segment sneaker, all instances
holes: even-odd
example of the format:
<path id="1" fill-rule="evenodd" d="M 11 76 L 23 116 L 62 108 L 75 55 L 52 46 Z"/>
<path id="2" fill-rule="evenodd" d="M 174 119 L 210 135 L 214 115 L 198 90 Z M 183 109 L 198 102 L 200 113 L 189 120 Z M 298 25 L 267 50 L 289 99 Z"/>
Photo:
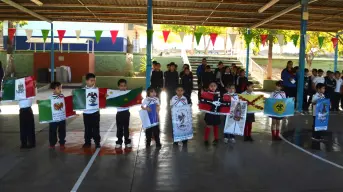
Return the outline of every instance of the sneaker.
<path id="1" fill-rule="evenodd" d="M 60 150 L 64 150 L 65 149 L 65 145 L 64 144 L 60 144 Z"/>
<path id="2" fill-rule="evenodd" d="M 218 143 L 218 139 L 215 139 L 212 143 L 213 145 L 217 145 Z"/>
<path id="3" fill-rule="evenodd" d="M 228 138 L 224 138 L 224 142 L 226 145 L 229 141 L 229 139 Z"/>
<path id="4" fill-rule="evenodd" d="M 49 148 L 50 149 L 55 149 L 55 146 L 54 145 L 50 145 Z"/>
<path id="5" fill-rule="evenodd" d="M 122 146 L 121 144 L 116 144 L 115 147 L 115 149 L 119 149 L 123 147 Z"/>
<path id="6" fill-rule="evenodd" d="M 91 144 L 86 143 L 81 147 L 84 148 L 91 148 Z"/>
<path id="7" fill-rule="evenodd" d="M 235 138 L 230 138 L 230 143 L 236 143 L 236 142 Z"/>
<path id="8" fill-rule="evenodd" d="M 128 144 L 127 145 L 126 143 L 125 148 L 130 149 L 132 148 L 132 144 L 130 143 Z"/>
<path id="9" fill-rule="evenodd" d="M 101 148 L 101 147 L 100 143 L 96 143 L 95 146 L 97 148 Z"/>

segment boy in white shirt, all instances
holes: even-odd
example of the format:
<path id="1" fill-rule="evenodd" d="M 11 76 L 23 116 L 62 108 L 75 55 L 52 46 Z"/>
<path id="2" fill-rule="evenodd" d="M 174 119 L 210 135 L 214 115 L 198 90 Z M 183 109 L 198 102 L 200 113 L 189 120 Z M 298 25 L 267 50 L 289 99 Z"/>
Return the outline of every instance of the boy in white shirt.
<path id="1" fill-rule="evenodd" d="M 312 139 L 315 140 L 320 140 L 321 138 L 320 132 L 316 131 L 315 130 L 316 109 L 316 105 L 318 101 L 318 100 L 325 99 L 325 94 L 324 96 L 325 90 L 325 84 L 321 83 L 318 83 L 316 86 L 317 92 L 314 96 L 313 94 L 312 102 L 313 110 L 313 122 L 312 131 L 313 131 L 312 135 Z"/>
<path id="2" fill-rule="evenodd" d="M 321 69 L 318 70 L 318 74 L 317 76 L 313 78 L 312 83 L 313 90 L 316 90 L 316 85 L 319 83 L 323 83 L 324 85 L 325 81 L 325 78 L 323 76 L 324 71 Z"/>

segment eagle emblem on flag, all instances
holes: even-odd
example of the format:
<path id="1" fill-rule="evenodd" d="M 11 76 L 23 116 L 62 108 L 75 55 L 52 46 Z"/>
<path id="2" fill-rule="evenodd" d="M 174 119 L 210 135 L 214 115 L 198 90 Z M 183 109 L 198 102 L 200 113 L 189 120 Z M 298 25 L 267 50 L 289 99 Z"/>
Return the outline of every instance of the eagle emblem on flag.
<path id="1" fill-rule="evenodd" d="M 90 105 L 89 103 L 90 106 L 94 106 L 99 105 L 97 103 L 97 99 L 98 97 L 97 93 L 93 92 L 89 92 L 91 93 L 88 93 L 87 98 L 91 98 L 89 99 Z"/>
<path id="2" fill-rule="evenodd" d="M 19 84 L 18 86 L 18 90 L 15 91 L 19 94 L 24 92 L 24 85 L 23 84 Z"/>

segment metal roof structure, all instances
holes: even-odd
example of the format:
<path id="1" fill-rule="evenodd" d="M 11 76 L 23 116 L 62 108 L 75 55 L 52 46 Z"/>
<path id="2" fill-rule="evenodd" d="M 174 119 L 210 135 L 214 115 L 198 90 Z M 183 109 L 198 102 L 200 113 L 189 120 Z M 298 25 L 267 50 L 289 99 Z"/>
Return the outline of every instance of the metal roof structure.
<path id="1" fill-rule="evenodd" d="M 279 29 L 299 30 L 301 14 L 300 5 L 300 0 L 281 0 L 271 7 L 262 13 L 257 13 L 260 8 L 271 0 L 153 0 L 153 24 L 201 25 L 206 26 L 218 26 L 237 27 Z M 0 7 L 0 20 L 39 20 L 37 16 L 43 17 L 39 19 L 50 21 L 72 21 L 95 22 L 137 23 L 135 24 L 146 23 L 147 17 L 147 0 L 40 0 L 44 4 L 40 6 L 28 0 L 1 0 Z M 323 31 L 336 32 L 343 29 L 343 0 L 309 0 L 309 13 L 308 30 L 313 31 Z M 13 2 L 33 12 L 33 14 L 22 12 L 7 3 Z"/>

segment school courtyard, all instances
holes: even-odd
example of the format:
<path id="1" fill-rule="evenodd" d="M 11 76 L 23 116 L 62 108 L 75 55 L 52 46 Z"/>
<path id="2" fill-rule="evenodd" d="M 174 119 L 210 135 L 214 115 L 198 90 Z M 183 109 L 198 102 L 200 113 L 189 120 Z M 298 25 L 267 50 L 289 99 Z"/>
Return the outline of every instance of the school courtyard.
<path id="1" fill-rule="evenodd" d="M 262 192 L 266 191 L 275 192 L 311 192 L 315 191 L 326 192 L 341 192 L 343 188 L 342 180 L 343 176 L 343 154 L 341 149 L 343 141 L 341 126 L 343 114 L 331 114 L 330 119 L 329 131 L 325 136 L 325 142 L 312 142 L 310 128 L 311 116 L 305 115 L 297 115 L 283 121 L 282 129 L 285 140 L 278 142 L 271 141 L 270 126 L 270 119 L 262 114 L 256 114 L 256 121 L 253 125 L 253 143 L 245 142 L 238 136 L 236 144 L 223 144 L 223 125 L 220 126 L 220 145 L 206 147 L 203 142 L 204 114 L 198 110 L 197 104 L 192 106 L 193 118 L 194 138 L 190 140 L 187 147 L 173 145 L 171 134 L 172 130 L 170 112 L 163 93 L 161 111 L 161 130 L 162 148 L 158 151 L 153 144 L 150 149 L 146 149 L 144 141 L 145 137 L 138 114 L 139 107 L 131 108 L 130 128 L 133 145 L 132 151 L 118 151 L 114 149 L 116 138 L 115 110 L 101 110 L 101 125 L 102 147 L 99 152 L 94 156 L 95 148 L 86 150 L 82 149 L 84 131 L 82 116 L 67 120 L 67 136 L 66 150 L 60 151 L 58 145 L 55 150 L 48 149 L 48 124 L 38 124 L 37 105 L 33 106 L 36 123 L 36 134 L 37 144 L 35 149 L 20 150 L 18 106 L 14 103 L 5 104 L 1 106 L 0 125 L 0 191 L 8 192 L 31 191 L 77 191 L 88 192 L 97 190 L 104 191 L 136 192 L 149 191 L 205 191 Z M 36 100 L 46 98 L 51 91 L 43 91 L 38 94 Z M 71 89 L 64 89 L 64 95 L 71 94 Z M 196 104 L 197 96 L 193 92 L 193 99 Z"/>

